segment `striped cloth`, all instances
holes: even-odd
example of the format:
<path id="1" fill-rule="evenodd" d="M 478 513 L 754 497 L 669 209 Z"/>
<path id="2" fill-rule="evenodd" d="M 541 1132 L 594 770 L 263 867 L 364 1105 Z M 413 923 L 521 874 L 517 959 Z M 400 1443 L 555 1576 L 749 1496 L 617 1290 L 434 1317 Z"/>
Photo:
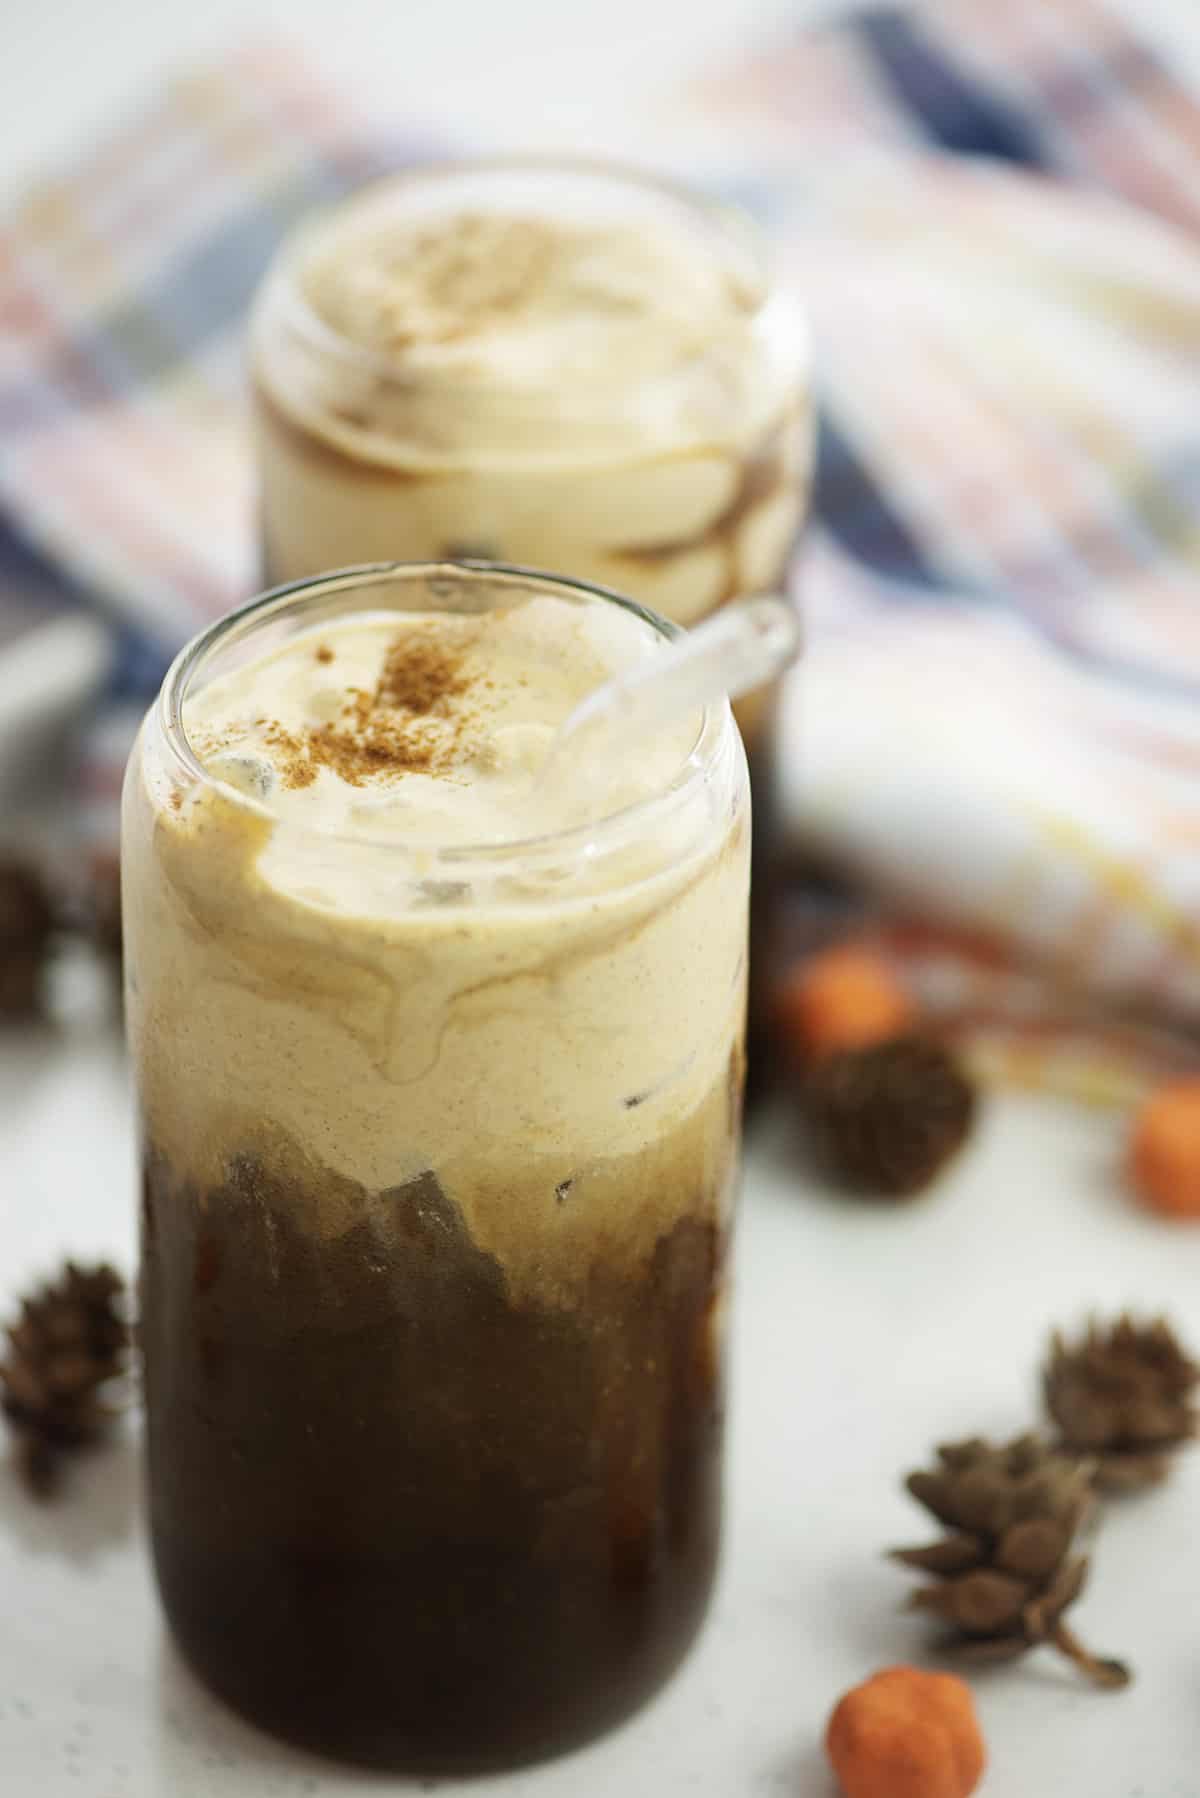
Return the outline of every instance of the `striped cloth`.
<path id="1" fill-rule="evenodd" d="M 784 274 L 803 292 L 816 327 L 825 401 L 814 538 L 804 575 L 813 649 L 788 717 L 792 806 L 813 842 L 892 900 L 892 944 L 1007 1074 L 1120 1098 L 1142 1070 L 1190 1064 L 1193 1044 L 1145 1025 L 1148 1018 L 1194 1032 L 1200 1012 L 1200 103 L 1111 12 L 1089 0 L 943 0 L 910 15 L 886 8 L 755 58 L 703 86 L 696 100 L 740 146 L 741 177 L 773 229 Z"/>
<path id="2" fill-rule="evenodd" d="M 922 982 L 1008 1073 L 1119 1095 L 1135 1070 L 1185 1062 L 1200 1009 L 1200 593 L 1200 103 L 1125 23 L 1091 0 L 940 0 L 918 10 L 876 6 L 821 31 L 799 31 L 663 104 L 657 141 L 689 146 L 690 167 L 757 211 L 773 235 L 781 275 L 801 292 L 815 321 L 824 392 L 815 522 L 801 568 L 812 646 L 786 717 L 789 811 L 824 859 L 853 868 L 890 904 L 878 927 Z M 300 56 L 267 44 L 176 83 L 134 123 L 38 189 L 0 227 L 0 585 L 45 607 L 88 603 L 111 619 L 123 646 L 117 695 L 142 703 L 180 638 L 248 592 L 254 579 L 253 480 L 243 418 L 241 318 L 272 248 L 297 215 L 379 171 L 430 155 L 428 140 L 390 135 L 321 83 Z M 92 779 L 111 798 L 121 736 L 108 723 Z"/>
<path id="3" fill-rule="evenodd" d="M 351 99 L 327 89 L 304 57 L 275 42 L 246 47 L 204 71 L 177 80 L 140 116 L 56 177 L 41 183 L 0 227 L 0 507 L 9 541 L 0 546 L 0 571 L 13 567 L 25 545 L 109 615 L 135 649 L 132 677 L 144 693 L 184 637 L 251 591 L 254 578 L 253 476 L 244 422 L 243 321 L 249 298 L 283 234 L 304 214 L 388 169 L 431 155 L 431 143 L 391 135 Z"/>

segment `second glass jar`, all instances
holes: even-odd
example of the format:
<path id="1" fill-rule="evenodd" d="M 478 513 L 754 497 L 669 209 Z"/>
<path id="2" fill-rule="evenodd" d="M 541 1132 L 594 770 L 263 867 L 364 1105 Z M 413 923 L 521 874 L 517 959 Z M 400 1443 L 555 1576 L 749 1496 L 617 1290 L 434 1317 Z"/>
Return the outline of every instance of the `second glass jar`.
<path id="1" fill-rule="evenodd" d="M 285 244 L 261 288 L 251 327 L 266 579 L 272 584 L 374 559 L 479 558 L 524 564 L 604 584 L 689 627 L 731 599 L 781 589 L 810 489 L 813 430 L 807 330 L 795 302 L 770 282 L 764 247 L 746 217 L 670 183 L 602 164 L 519 159 L 436 166 L 382 180 L 305 224 Z M 771 887 L 775 692 L 751 694 L 735 708 L 750 762 L 756 815 L 751 1036 L 755 1040 Z"/>

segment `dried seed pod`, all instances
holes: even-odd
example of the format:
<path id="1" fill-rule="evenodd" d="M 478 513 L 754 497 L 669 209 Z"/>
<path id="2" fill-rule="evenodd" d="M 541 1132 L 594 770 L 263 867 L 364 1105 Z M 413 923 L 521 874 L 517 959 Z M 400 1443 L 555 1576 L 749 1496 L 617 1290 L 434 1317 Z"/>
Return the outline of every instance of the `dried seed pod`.
<path id="1" fill-rule="evenodd" d="M 1077 1552 L 1078 1534 L 1092 1507 L 1092 1467 L 1027 1435 L 999 1447 L 977 1438 L 939 1448 L 939 1467 L 910 1474 L 907 1488 L 951 1533 L 932 1545 L 891 1551 L 893 1559 L 934 1579 L 913 1594 L 911 1608 L 929 1612 L 947 1627 L 943 1646 L 975 1660 L 1011 1660 L 1044 1643 L 1058 1648 L 1098 1684 L 1115 1689 L 1128 1683 L 1131 1674 L 1121 1662 L 1093 1657 L 1065 1625 L 1065 1613 L 1084 1590 L 1089 1561 Z"/>
<path id="2" fill-rule="evenodd" d="M 911 1034 L 863 1048 L 849 1049 L 823 1057 L 809 1072 L 803 1090 L 805 1116 L 818 1156 L 837 1180 L 866 1194 L 895 1198 L 909 1197 L 927 1186 L 965 1141 L 977 1107 L 974 1087 L 949 1052 L 933 1041 Z"/>
<path id="3" fill-rule="evenodd" d="M 1106 1491 L 1130 1491 L 1160 1482 L 1168 1474 L 1174 1453 L 1197 1434 L 1196 1388 L 1200 1381 L 1200 1368 L 1193 1362 L 1164 1318 L 1140 1325 L 1126 1313 L 1108 1328 L 1092 1321 L 1081 1339 L 1072 1344 L 1056 1331 L 1042 1378 L 1046 1406 L 1058 1429 L 1063 1450 L 1094 1461 L 1096 1487 Z"/>
<path id="4" fill-rule="evenodd" d="M 106 1264 L 87 1269 L 67 1261 L 60 1277 L 24 1300 L 18 1320 L 8 1329 L 8 1351 L 0 1367 L 0 1404 L 17 1441 L 19 1464 L 31 1491 L 45 1497 L 55 1486 L 63 1453 L 88 1445 L 104 1434 L 114 1414 L 101 1391 L 125 1370 L 130 1333 L 121 1308 L 125 1286 L 117 1273 Z"/>

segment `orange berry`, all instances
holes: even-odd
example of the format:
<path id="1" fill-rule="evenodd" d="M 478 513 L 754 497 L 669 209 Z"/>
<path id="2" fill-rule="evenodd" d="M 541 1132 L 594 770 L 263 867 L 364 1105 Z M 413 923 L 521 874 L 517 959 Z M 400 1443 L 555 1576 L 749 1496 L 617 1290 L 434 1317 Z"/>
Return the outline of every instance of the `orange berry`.
<path id="1" fill-rule="evenodd" d="M 916 1014 L 912 1001 L 885 961 L 878 955 L 862 947 L 845 946 L 829 949 L 797 965 L 782 981 L 778 999 L 778 1016 L 787 1044 L 799 1058 L 808 1059 L 839 1050 L 868 1046 L 904 1032 L 914 1025 Z"/>
<path id="2" fill-rule="evenodd" d="M 1149 1208 L 1169 1217 L 1200 1219 L 1200 1077 L 1190 1077 L 1163 1085 L 1145 1101 L 1135 1121 L 1130 1154 L 1131 1175 L 1142 1202 Z"/>
<path id="3" fill-rule="evenodd" d="M 970 1688 L 958 1677 L 899 1666 L 883 1670 L 845 1694 L 832 1712 L 826 1735 L 827 1753 L 846 1798 L 969 1798 L 982 1777 L 987 1758 Z"/>

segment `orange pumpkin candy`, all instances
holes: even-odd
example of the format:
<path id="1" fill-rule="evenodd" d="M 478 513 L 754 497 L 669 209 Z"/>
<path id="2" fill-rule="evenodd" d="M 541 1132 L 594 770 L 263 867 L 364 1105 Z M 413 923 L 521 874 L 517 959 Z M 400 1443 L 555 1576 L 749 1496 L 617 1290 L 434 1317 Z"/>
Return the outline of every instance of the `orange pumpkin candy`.
<path id="1" fill-rule="evenodd" d="M 986 1763 L 986 1751 L 969 1686 L 958 1677 L 901 1666 L 884 1669 L 845 1694 L 832 1712 L 826 1735 L 827 1753 L 846 1798 L 968 1798 L 980 1782 Z"/>

